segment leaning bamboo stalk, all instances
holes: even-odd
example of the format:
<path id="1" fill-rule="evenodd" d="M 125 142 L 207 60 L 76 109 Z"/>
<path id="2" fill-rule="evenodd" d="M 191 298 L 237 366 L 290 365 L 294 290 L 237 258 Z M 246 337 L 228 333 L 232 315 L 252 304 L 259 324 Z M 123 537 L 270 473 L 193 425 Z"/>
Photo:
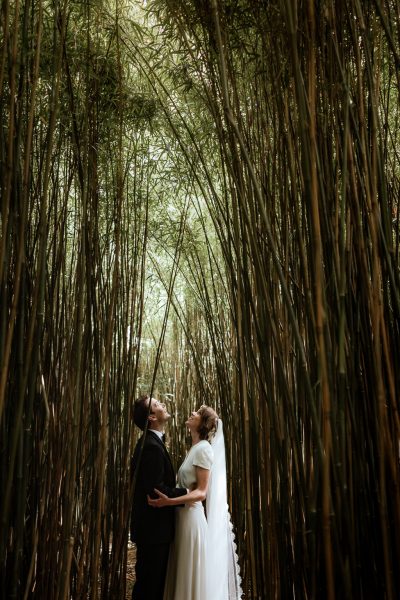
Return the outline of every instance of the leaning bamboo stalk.
<path id="1" fill-rule="evenodd" d="M 323 511 L 323 524 L 325 563 L 327 578 L 327 591 L 329 600 L 334 600 L 335 596 L 331 531 L 331 499 L 330 478 L 332 443 L 331 418 L 331 401 L 328 381 L 327 362 L 325 339 L 325 321 L 326 309 L 323 296 L 325 285 L 323 274 L 323 263 L 318 191 L 317 174 L 317 167 L 318 157 L 316 145 L 316 109 L 315 86 L 315 30 L 316 26 L 314 1 L 310 0 L 308 9 L 311 32 L 310 40 L 308 104 L 309 111 L 310 165 L 310 190 L 312 213 L 315 272 L 314 276 L 318 354 L 321 393 L 322 399 L 322 435 L 324 451 L 323 458 L 323 497 L 322 501 Z"/>

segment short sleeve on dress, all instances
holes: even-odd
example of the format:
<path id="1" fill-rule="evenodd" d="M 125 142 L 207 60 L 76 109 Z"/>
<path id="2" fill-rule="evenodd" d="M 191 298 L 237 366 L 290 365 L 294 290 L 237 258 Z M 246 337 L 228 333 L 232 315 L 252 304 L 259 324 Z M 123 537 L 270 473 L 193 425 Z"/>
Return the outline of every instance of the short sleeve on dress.
<path id="1" fill-rule="evenodd" d="M 204 442 L 206 443 L 201 443 L 197 449 L 193 458 L 193 465 L 198 466 L 202 468 L 210 470 L 213 462 L 213 450 L 208 442 Z"/>

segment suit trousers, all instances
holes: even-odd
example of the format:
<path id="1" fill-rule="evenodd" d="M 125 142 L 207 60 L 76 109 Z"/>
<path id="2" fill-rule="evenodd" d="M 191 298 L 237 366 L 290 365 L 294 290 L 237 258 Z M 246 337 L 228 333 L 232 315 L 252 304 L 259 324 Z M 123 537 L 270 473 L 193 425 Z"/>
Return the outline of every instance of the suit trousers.
<path id="1" fill-rule="evenodd" d="M 133 590 L 132 596 L 132 600 L 163 600 L 165 581 L 170 547 L 170 543 L 164 543 L 160 544 L 136 544 L 136 562 L 135 569 L 136 579 Z"/>

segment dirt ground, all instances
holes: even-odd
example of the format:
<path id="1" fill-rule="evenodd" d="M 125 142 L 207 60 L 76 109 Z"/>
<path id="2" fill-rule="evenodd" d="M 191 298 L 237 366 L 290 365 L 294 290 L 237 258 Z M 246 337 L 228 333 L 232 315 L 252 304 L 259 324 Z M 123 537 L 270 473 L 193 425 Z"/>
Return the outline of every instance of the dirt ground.
<path id="1" fill-rule="evenodd" d="M 130 542 L 128 542 L 127 570 L 127 575 L 126 596 L 126 600 L 131 600 L 132 596 L 132 590 L 135 579 L 135 573 L 134 569 L 136 557 L 136 551 L 134 545 Z"/>

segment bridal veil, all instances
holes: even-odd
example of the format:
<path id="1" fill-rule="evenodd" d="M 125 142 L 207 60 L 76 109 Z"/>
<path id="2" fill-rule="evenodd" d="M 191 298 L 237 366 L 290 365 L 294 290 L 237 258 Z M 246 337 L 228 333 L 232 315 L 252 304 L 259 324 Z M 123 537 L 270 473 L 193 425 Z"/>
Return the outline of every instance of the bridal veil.
<path id="1" fill-rule="evenodd" d="M 214 454 L 214 460 L 210 475 L 206 504 L 208 528 L 208 550 L 207 581 L 208 597 L 217 600 L 240 600 L 242 596 L 241 581 L 231 518 L 227 501 L 227 491 L 226 468 L 225 447 L 222 420 L 218 419 L 217 431 L 211 442 Z"/>

